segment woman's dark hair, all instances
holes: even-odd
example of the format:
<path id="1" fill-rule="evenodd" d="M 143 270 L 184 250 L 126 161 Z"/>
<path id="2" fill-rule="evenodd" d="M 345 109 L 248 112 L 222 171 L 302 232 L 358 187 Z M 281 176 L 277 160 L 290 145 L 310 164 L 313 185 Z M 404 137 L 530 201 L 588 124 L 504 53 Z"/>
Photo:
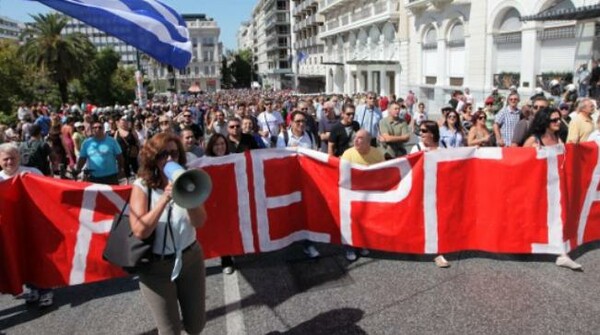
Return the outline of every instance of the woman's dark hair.
<path id="1" fill-rule="evenodd" d="M 226 145 L 226 149 L 225 154 L 226 155 L 230 154 L 229 147 L 227 144 L 228 143 L 227 139 L 224 135 L 219 133 L 214 133 L 210 138 L 206 146 L 206 155 L 208 156 L 215 157 L 216 155 L 214 151 L 214 148 L 218 139 L 221 138 L 223 139 Z"/>
<path id="2" fill-rule="evenodd" d="M 454 126 L 457 130 L 458 131 L 462 133 L 463 131 L 462 123 L 461 120 L 460 116 L 458 112 L 454 110 L 451 110 L 446 114 L 443 125 L 448 128 L 448 119 L 450 115 L 454 114 L 456 117 L 456 122 L 454 125 Z"/>
<path id="3" fill-rule="evenodd" d="M 547 107 L 540 110 L 536 113 L 532 122 L 529 129 L 528 136 L 524 137 L 527 139 L 531 136 L 535 136 L 539 138 L 545 134 L 546 130 L 550 124 L 551 115 L 554 113 L 558 113 L 559 118 L 560 116 L 560 111 L 553 107 Z"/>
<path id="4" fill-rule="evenodd" d="M 144 180 L 147 186 L 151 188 L 157 188 L 161 186 L 162 178 L 159 170 L 157 158 L 156 158 L 161 151 L 165 150 L 169 142 L 174 142 L 178 148 L 179 154 L 177 161 L 180 166 L 185 166 L 187 162 L 184 147 L 179 136 L 171 133 L 160 133 L 153 136 L 146 141 L 140 153 L 140 167 L 138 171 L 138 177 Z"/>
<path id="5" fill-rule="evenodd" d="M 484 116 L 487 120 L 487 115 L 481 110 L 479 110 L 475 112 L 474 113 L 472 116 L 472 121 L 473 125 L 475 125 L 477 121 L 480 116 Z M 483 122 L 485 123 L 485 119 Z"/>
<path id="6" fill-rule="evenodd" d="M 424 127 L 432 134 L 434 142 L 439 143 L 440 137 L 439 127 L 437 123 L 437 122 L 430 120 L 425 120 L 420 123 L 420 127 Z"/>

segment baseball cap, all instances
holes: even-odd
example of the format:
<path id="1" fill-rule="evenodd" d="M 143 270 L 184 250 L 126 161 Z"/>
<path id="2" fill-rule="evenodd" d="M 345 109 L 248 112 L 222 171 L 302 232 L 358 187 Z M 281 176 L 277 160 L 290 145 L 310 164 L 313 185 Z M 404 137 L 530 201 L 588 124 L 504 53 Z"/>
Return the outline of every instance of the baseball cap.
<path id="1" fill-rule="evenodd" d="M 485 103 L 486 105 L 493 104 L 494 102 L 494 98 L 492 97 L 488 97 L 487 99 L 486 97 Z"/>
<path id="2" fill-rule="evenodd" d="M 84 127 L 84 124 L 81 122 L 75 122 L 74 127 L 75 125 L 75 129 L 76 128 Z"/>

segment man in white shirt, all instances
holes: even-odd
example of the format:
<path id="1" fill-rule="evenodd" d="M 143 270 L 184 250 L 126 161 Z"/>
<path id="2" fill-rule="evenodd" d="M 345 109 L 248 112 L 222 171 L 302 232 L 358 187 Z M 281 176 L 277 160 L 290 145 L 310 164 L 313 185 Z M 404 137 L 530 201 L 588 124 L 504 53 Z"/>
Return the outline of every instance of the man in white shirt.
<path id="1" fill-rule="evenodd" d="M 272 100 L 265 100 L 264 102 L 265 110 L 259 114 L 257 118 L 259 129 L 259 133 L 265 140 L 265 142 L 271 142 L 271 147 L 275 147 L 277 141 L 277 137 L 285 125 L 283 118 L 280 113 L 280 112 L 272 110 Z"/>
<path id="2" fill-rule="evenodd" d="M 306 124 L 308 117 L 303 111 L 293 111 L 291 115 L 291 122 L 290 129 L 280 133 L 277 140 L 277 148 L 294 147 L 301 147 L 316 150 L 316 143 L 311 133 L 306 130 Z"/>

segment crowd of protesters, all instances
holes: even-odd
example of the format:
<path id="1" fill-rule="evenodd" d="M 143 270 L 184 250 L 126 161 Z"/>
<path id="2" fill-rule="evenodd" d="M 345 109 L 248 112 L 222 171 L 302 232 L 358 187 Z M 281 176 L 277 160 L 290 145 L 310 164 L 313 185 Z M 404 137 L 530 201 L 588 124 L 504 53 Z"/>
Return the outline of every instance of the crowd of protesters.
<path id="1" fill-rule="evenodd" d="M 75 104 L 52 108 L 42 103 L 21 105 L 17 112 L 18 124 L 0 125 L 0 144 L 5 143 L 0 155 L 1 173 L 14 170 L 14 155 L 19 152 L 18 162 L 48 176 L 78 179 L 107 184 L 131 183 L 137 177 L 141 147 L 156 134 L 168 133 L 179 137 L 185 150 L 187 162 L 206 156 L 219 156 L 266 148 L 302 147 L 320 151 L 355 163 L 367 165 L 403 156 L 409 153 L 470 146 L 478 147 L 505 146 L 545 147 L 563 143 L 577 143 L 590 140 L 600 140 L 600 132 L 592 115 L 596 112 L 596 100 L 578 94 L 573 84 L 546 92 L 540 89 L 531 97 L 522 97 L 515 86 L 504 97 L 496 87 L 485 100 L 477 104 L 467 88 L 453 92 L 447 104 L 441 107 L 438 120 L 431 120 L 429 116 L 435 114 L 411 90 L 404 99 L 393 95 L 380 97 L 374 92 L 351 95 L 296 95 L 289 91 L 226 90 L 214 93 L 151 101 L 142 106 L 138 105 L 98 107 L 90 104 Z M 582 267 L 565 255 L 560 255 L 556 264 L 576 270 Z M 235 271 L 233 258 L 225 255 L 222 259 L 223 273 L 230 274 Z M 315 258 L 320 254 L 313 244 L 306 242 L 304 250 L 308 257 Z M 439 267 L 449 267 L 448 261 L 441 254 L 434 260 Z M 346 257 L 350 262 L 357 259 L 355 250 L 347 248 Z M 407 146 L 413 137 L 418 139 L 410 151 Z M 359 250 L 363 257 L 369 251 Z"/>

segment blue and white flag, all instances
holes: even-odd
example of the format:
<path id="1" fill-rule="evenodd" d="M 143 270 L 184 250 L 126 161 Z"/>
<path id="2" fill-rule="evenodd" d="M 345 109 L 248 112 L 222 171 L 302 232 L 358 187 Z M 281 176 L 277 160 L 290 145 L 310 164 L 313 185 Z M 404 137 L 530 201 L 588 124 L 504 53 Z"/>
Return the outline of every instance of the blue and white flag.
<path id="1" fill-rule="evenodd" d="M 298 51 L 297 60 L 298 63 L 304 62 L 307 58 L 308 60 L 309 54 L 307 53 L 302 51 Z"/>
<path id="2" fill-rule="evenodd" d="M 185 68 L 191 59 L 192 53 L 192 45 L 189 39 L 189 32 L 183 19 L 175 10 L 155 0 L 35 0 L 83 22 L 119 39 L 132 46 L 146 53 L 158 61 L 172 66 L 179 69 Z"/>

